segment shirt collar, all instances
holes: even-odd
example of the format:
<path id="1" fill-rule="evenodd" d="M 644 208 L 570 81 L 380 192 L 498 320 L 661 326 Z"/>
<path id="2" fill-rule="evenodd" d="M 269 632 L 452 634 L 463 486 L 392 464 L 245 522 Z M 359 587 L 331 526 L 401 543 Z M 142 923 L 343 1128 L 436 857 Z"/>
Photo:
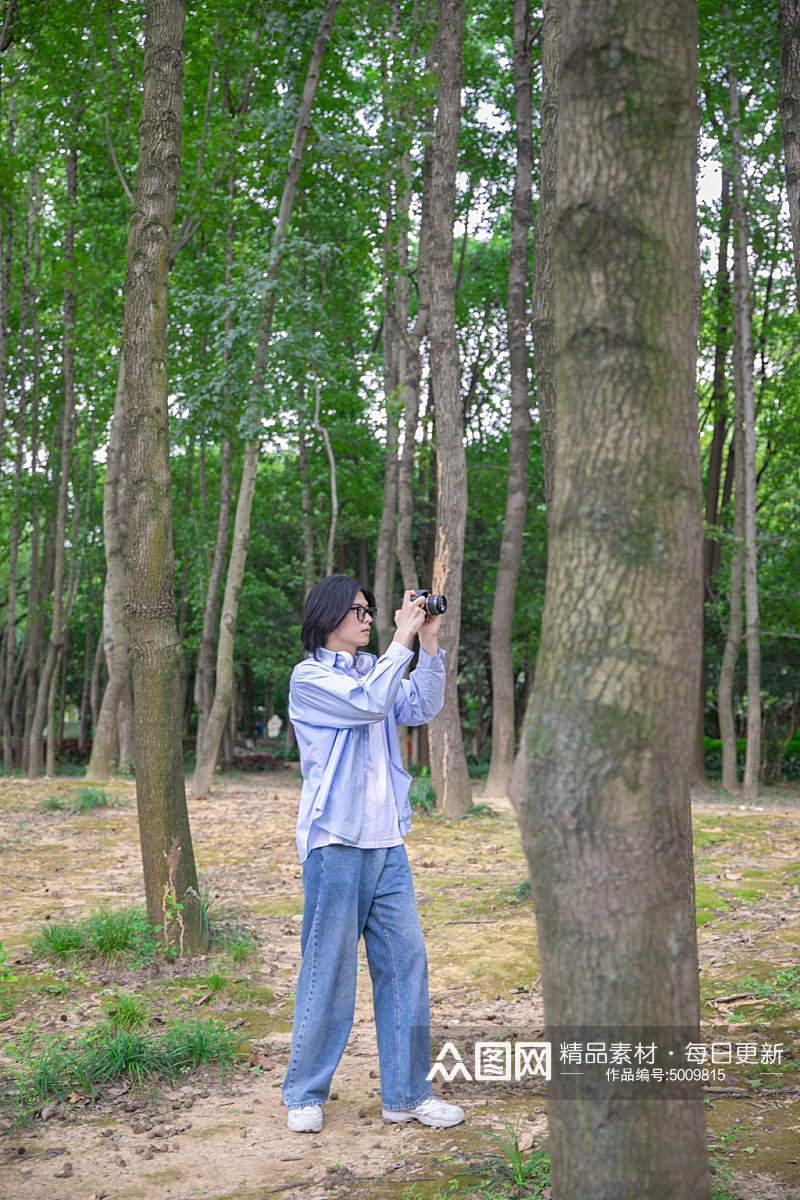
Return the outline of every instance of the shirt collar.
<path id="1" fill-rule="evenodd" d="M 335 652 L 321 646 L 315 653 L 315 658 L 323 664 L 349 672 L 354 666 L 358 675 L 365 675 L 371 667 L 373 659 L 371 653 L 357 652 L 355 658 L 348 652 Z"/>

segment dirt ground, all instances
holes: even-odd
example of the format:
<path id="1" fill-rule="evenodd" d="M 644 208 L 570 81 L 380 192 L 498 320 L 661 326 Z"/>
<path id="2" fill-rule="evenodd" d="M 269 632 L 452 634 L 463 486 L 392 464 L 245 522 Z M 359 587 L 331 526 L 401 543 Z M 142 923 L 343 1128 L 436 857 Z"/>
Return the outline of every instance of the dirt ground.
<path id="1" fill-rule="evenodd" d="M 0 779 L 0 859 L 4 895 L 0 939 L 17 982 L 7 986 L 11 1011 L 0 1023 L 0 1073 L 9 1068 L 11 1044 L 26 1028 L 77 1035 L 103 1018 L 103 999 L 122 990 L 145 996 L 155 1025 L 177 1015 L 215 1015 L 241 1031 L 252 1057 L 223 1081 L 211 1071 L 149 1096 L 134 1096 L 122 1083 L 90 1108 L 75 1095 L 69 1104 L 46 1106 L 41 1119 L 20 1128 L 7 1122 L 0 1143 L 0 1199 L 7 1200 L 253 1200 L 346 1197 L 355 1200 L 425 1200 L 439 1196 L 462 1156 L 486 1147 L 485 1133 L 513 1126 L 524 1146 L 540 1146 L 546 1134 L 544 1085 L 539 1081 L 456 1082 L 437 1089 L 466 1108 L 466 1125 L 444 1131 L 382 1123 L 368 976 L 362 959 L 355 1026 L 318 1136 L 288 1133 L 279 1090 L 288 1055 L 302 907 L 301 878 L 292 835 L 300 780 L 289 770 L 271 775 L 224 777 L 214 795 L 191 804 L 190 817 L 200 879 L 230 920 L 251 929 L 259 942 L 256 958 L 238 965 L 221 955 L 155 968 L 36 961 L 31 957 L 30 940 L 43 923 L 83 917 L 93 910 L 141 903 L 142 889 L 133 783 L 117 780 L 106 789 L 115 804 L 80 815 L 69 805 L 83 781 Z M 800 811 L 797 793 L 772 791 L 758 808 L 742 809 L 735 798 L 709 790 L 694 802 L 704 1041 L 781 1042 L 788 1049 L 780 1075 L 744 1069 L 707 1097 L 711 1146 L 732 1200 L 800 1200 L 800 1041 L 795 1000 L 781 1003 L 753 984 L 800 967 Z M 429 951 L 433 1024 L 441 1037 L 537 1040 L 543 1026 L 535 931 L 519 837 L 510 805 L 492 801 L 494 812 L 463 819 L 417 818 L 408 844 Z"/>

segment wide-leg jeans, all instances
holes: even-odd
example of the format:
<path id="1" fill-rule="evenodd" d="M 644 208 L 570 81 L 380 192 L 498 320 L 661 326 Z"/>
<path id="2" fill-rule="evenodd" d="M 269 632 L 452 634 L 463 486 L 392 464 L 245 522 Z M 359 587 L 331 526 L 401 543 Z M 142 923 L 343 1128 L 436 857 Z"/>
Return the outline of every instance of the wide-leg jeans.
<path id="1" fill-rule="evenodd" d="M 374 849 L 330 845 L 312 850 L 303 865 L 304 909 L 301 937 L 302 960 L 296 995 L 291 1057 L 281 1095 L 290 1109 L 326 1103 L 332 1078 L 346 1046 L 354 1018 L 359 938 L 364 937 L 372 985 L 379 1058 L 382 1107 L 397 1111 L 408 1110 L 434 1094 L 427 1078 L 430 1069 L 429 1004 L 426 954 L 405 846 Z"/>

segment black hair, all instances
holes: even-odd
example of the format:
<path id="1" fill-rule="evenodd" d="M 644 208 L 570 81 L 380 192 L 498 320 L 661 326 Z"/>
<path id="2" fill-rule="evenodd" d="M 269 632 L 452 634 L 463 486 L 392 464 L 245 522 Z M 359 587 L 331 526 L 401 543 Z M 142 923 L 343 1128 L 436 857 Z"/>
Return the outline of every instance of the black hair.
<path id="1" fill-rule="evenodd" d="M 311 591 L 306 602 L 304 620 L 301 633 L 302 647 L 307 654 L 313 655 L 324 646 L 328 637 L 345 618 L 359 592 L 363 593 L 368 606 L 375 607 L 375 599 L 372 591 L 356 579 L 340 574 L 333 574 L 321 580 Z"/>

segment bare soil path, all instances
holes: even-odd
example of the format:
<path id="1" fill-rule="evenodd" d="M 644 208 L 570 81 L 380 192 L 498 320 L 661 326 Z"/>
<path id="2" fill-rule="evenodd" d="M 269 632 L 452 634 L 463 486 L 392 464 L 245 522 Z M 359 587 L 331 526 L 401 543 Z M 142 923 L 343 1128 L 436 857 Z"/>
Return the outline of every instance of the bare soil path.
<path id="1" fill-rule="evenodd" d="M 142 903 L 134 786 L 119 779 L 106 788 L 115 805 L 77 814 L 70 803 L 83 781 L 0 779 L 0 863 L 3 891 L 0 938 L 16 981 L 4 984 L 0 1024 L 0 1074 L 7 1076 L 23 1031 L 77 1036 L 102 1020 L 107 997 L 130 990 L 145 998 L 154 1028 L 178 1016 L 216 1016 L 242 1031 L 251 1057 L 223 1081 L 210 1070 L 151 1095 L 135 1095 L 123 1082 L 91 1107 L 78 1095 L 23 1127 L 6 1125 L 0 1144 L 0 1200 L 295 1200 L 336 1196 L 362 1200 L 422 1200 L 442 1195 L 457 1157 L 486 1147 L 482 1133 L 512 1125 L 524 1145 L 539 1146 L 547 1133 L 543 1081 L 454 1082 L 441 1088 L 467 1110 L 467 1124 L 447 1132 L 382 1123 L 367 969 L 362 961 L 354 1029 L 319 1136 L 288 1133 L 279 1090 L 287 1058 L 299 949 L 302 890 L 293 834 L 299 782 L 289 770 L 271 775 L 223 778 L 216 795 L 192 803 L 190 815 L 198 870 L 227 921 L 251 929 L 259 945 L 255 957 L 237 964 L 223 954 L 155 967 L 33 960 L 29 946 L 42 923 L 82 918 L 94 909 Z M 780 1071 L 743 1064 L 725 1079 L 726 1091 L 708 1091 L 710 1131 L 720 1177 L 731 1178 L 724 1196 L 746 1200 L 800 1200 L 800 1011 L 800 815 L 797 793 L 772 791 L 760 810 L 740 808 L 737 799 L 710 791 L 695 800 L 695 821 L 705 1041 L 784 1045 Z M 543 1029 L 535 930 L 519 836 L 510 806 L 493 804 L 496 813 L 452 821 L 418 817 L 408 843 L 429 951 L 434 1025 L 438 1035 L 468 1049 L 475 1037 L 534 1041 Z"/>

